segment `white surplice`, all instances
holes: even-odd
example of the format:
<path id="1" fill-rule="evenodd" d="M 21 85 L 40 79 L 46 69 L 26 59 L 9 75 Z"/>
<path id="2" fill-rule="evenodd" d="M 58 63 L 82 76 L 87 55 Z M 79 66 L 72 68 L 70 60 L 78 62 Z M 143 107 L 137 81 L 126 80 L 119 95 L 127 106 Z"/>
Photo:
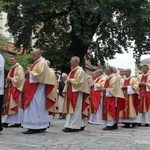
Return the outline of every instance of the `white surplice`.
<path id="1" fill-rule="evenodd" d="M 46 97 L 45 84 L 39 83 L 38 87 L 28 107 L 24 110 L 23 115 L 22 127 L 24 128 L 33 129 L 39 129 L 48 128 L 49 126 L 49 113 L 46 109 Z M 30 73 L 30 83 L 35 83 L 37 82 Z"/>
<path id="2" fill-rule="evenodd" d="M 102 119 L 102 102 L 103 96 L 102 98 L 103 94 L 101 94 L 101 98 L 99 106 L 97 112 L 94 114 L 90 114 L 89 121 L 90 124 L 101 125 L 103 125 L 107 122 L 103 120 Z M 96 85 L 94 85 L 94 91 L 98 91 L 98 89 Z"/>
<path id="3" fill-rule="evenodd" d="M 85 119 L 82 119 L 82 103 L 83 93 L 81 92 L 80 91 L 78 97 L 77 101 L 77 105 L 75 109 L 75 112 L 72 114 L 68 114 L 66 115 L 66 119 L 65 128 L 78 129 L 82 128 L 80 127 L 85 127 L 86 123 Z"/>
<path id="4" fill-rule="evenodd" d="M 20 124 L 22 122 L 22 118 L 23 110 L 20 108 L 18 108 L 18 112 L 15 114 L 8 115 L 4 115 L 2 118 L 2 123 L 16 124 Z"/>

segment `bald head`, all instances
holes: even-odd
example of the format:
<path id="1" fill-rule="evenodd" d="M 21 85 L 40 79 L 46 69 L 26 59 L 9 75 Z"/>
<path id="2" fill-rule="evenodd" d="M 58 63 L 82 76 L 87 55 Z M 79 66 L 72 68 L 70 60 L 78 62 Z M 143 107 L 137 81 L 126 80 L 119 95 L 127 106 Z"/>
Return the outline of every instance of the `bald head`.
<path id="1" fill-rule="evenodd" d="M 126 68 L 125 71 L 125 76 L 128 77 L 131 75 L 131 69 L 130 68 Z"/>

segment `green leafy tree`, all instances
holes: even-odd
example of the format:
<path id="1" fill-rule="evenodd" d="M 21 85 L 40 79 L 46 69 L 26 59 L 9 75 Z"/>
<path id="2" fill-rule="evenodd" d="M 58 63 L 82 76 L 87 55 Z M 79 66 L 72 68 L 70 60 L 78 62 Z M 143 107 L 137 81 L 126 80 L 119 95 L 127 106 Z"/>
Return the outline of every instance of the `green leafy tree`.
<path id="1" fill-rule="evenodd" d="M 0 13 L 3 9 L 3 8 L 7 3 L 3 1 L 0 1 Z"/>
<path id="2" fill-rule="evenodd" d="M 59 69 L 66 70 L 67 65 L 71 55 L 75 55 L 79 56 L 82 61 L 86 53 L 92 64 L 97 65 L 99 62 L 104 65 L 105 60 L 113 58 L 116 53 L 122 53 L 123 47 L 127 52 L 129 47 L 133 48 L 134 52 L 134 56 L 137 62 L 142 54 L 149 53 L 150 39 L 149 41 L 150 29 L 149 23 L 150 19 L 150 5 L 149 0 L 31 0 L 0 0 L 9 4 L 5 5 L 4 9 L 8 14 L 8 24 L 9 30 L 13 35 L 17 37 L 16 45 L 24 44 L 25 47 L 31 47 L 31 35 L 36 40 L 35 47 L 37 47 L 44 50 L 45 54 L 45 57 L 49 59 L 54 67 Z M 93 52 L 95 53 L 95 58 L 90 54 Z M 96 40 L 93 40 L 93 35 L 96 35 Z"/>
<path id="3" fill-rule="evenodd" d="M 1 33 L 0 35 L 0 49 L 3 49 L 7 47 L 8 45 L 8 38 L 4 37 Z"/>

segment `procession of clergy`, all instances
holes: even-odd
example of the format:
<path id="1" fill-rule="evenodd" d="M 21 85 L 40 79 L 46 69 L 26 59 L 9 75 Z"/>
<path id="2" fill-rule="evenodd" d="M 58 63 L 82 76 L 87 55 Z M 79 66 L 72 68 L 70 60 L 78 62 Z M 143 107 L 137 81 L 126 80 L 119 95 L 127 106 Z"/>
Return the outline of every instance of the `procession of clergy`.
<path id="1" fill-rule="evenodd" d="M 11 56 L 10 59 L 11 68 L 7 76 L 5 83 L 5 95 L 4 92 L 4 67 L 5 61 L 2 55 L 0 53 L 0 83 L 1 81 L 0 90 L 0 107 L 2 108 L 3 103 L 2 102 L 3 96 L 5 100 L 5 109 L 3 114 L 0 118 L 0 131 L 2 131 L 4 127 L 22 127 L 28 129 L 24 134 L 43 133 L 50 125 L 50 117 L 58 113 L 59 109 L 59 103 L 62 111 L 61 114 L 66 114 L 66 121 L 64 127 L 63 132 L 77 132 L 82 131 L 85 129 L 87 122 L 92 125 L 105 125 L 104 130 L 113 130 L 118 129 L 118 124 L 124 124 L 120 127 L 129 128 L 134 128 L 138 126 L 143 126 L 148 127 L 150 124 L 150 80 L 149 69 L 147 65 L 142 65 L 142 74 L 136 77 L 131 76 L 131 69 L 123 69 L 117 74 L 115 67 L 107 66 L 104 73 L 102 69 L 98 69 L 92 73 L 92 77 L 88 79 L 82 67 L 79 66 L 80 62 L 80 58 L 76 56 L 71 57 L 70 63 L 71 67 L 71 72 L 67 75 L 61 95 L 62 96 L 58 96 L 58 86 L 54 70 L 50 66 L 50 62 L 42 57 L 41 51 L 38 49 L 34 49 L 30 52 L 34 62 L 31 66 L 25 73 L 22 67 L 15 56 Z M 61 98 L 61 103 L 59 102 Z"/>

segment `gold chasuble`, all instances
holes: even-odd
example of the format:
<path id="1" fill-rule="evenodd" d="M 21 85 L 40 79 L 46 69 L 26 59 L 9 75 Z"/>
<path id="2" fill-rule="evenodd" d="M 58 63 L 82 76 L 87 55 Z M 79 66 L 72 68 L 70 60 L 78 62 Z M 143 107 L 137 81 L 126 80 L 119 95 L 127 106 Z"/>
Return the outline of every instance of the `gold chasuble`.
<path id="1" fill-rule="evenodd" d="M 57 87 L 57 82 L 55 73 L 53 69 L 51 68 L 49 68 L 49 71 L 51 75 L 50 77 L 52 81 L 54 81 L 55 86 L 54 87 L 51 92 L 51 96 L 50 99 L 55 99 L 55 106 L 54 104 L 50 111 L 51 116 L 53 114 L 59 113 L 58 112 L 58 108 L 59 108 L 58 104 L 58 100 Z"/>
<path id="2" fill-rule="evenodd" d="M 80 67 L 78 66 L 69 73 L 68 78 L 71 79 L 71 83 L 67 85 L 67 89 L 66 94 L 64 108 L 64 113 L 69 114 L 74 113 L 77 104 L 78 94 L 79 92 L 83 92 L 82 107 L 82 119 L 87 118 L 88 116 L 89 97 L 90 94 L 87 80 L 84 70 Z M 72 90 L 75 89 L 76 91 L 76 92 Z"/>
<path id="3" fill-rule="evenodd" d="M 113 120 L 111 119 L 115 118 L 117 122 L 119 119 L 120 110 L 121 112 L 124 109 L 125 105 L 125 99 L 123 93 L 121 89 L 121 86 L 116 76 L 117 75 L 112 74 L 110 78 L 107 78 L 104 86 L 107 90 L 108 89 L 112 96 L 107 96 L 105 92 L 103 94 L 103 115 L 102 113 L 103 120 Z M 116 107 L 116 99 L 117 101 L 117 110 Z"/>
<path id="4" fill-rule="evenodd" d="M 10 70 L 8 74 L 8 77 L 12 78 L 11 79 L 11 81 L 7 82 L 6 92 L 5 97 L 6 108 L 5 113 L 7 115 L 14 114 L 18 112 L 18 107 L 20 107 L 20 103 L 21 93 L 23 89 L 24 81 L 24 71 L 22 67 L 22 66 L 19 65 L 19 63 L 16 63 Z"/>
<path id="5" fill-rule="evenodd" d="M 44 58 L 40 57 L 37 61 L 36 60 L 33 64 L 30 69 L 31 76 L 32 75 L 35 79 L 39 83 L 30 83 L 29 80 L 29 76 L 27 75 L 25 82 L 25 84 L 23 92 L 23 108 L 25 109 L 29 106 L 32 99 L 37 89 L 39 84 L 41 83 L 45 84 L 46 92 L 46 108 L 51 114 L 56 113 L 56 97 L 54 88 L 56 83 L 55 84 L 54 76 L 49 69 L 49 68 Z"/>
<path id="6" fill-rule="evenodd" d="M 138 77 L 138 81 L 139 83 L 142 82 L 146 83 L 146 85 L 140 85 L 139 88 L 139 100 L 140 98 L 139 111 L 141 113 L 145 113 L 149 111 L 150 107 L 150 75 L 146 74 L 148 75 L 139 75 Z"/>
<path id="7" fill-rule="evenodd" d="M 122 88 L 122 90 L 124 94 L 126 100 L 125 103 L 125 107 L 120 117 L 124 119 L 127 118 L 133 118 L 137 116 L 138 114 L 139 101 L 138 96 L 138 83 L 135 77 L 131 77 L 123 79 L 122 80 L 122 86 L 126 88 Z M 127 90 L 127 86 L 131 86 L 133 89 L 135 93 L 129 94 L 128 94 Z"/>

